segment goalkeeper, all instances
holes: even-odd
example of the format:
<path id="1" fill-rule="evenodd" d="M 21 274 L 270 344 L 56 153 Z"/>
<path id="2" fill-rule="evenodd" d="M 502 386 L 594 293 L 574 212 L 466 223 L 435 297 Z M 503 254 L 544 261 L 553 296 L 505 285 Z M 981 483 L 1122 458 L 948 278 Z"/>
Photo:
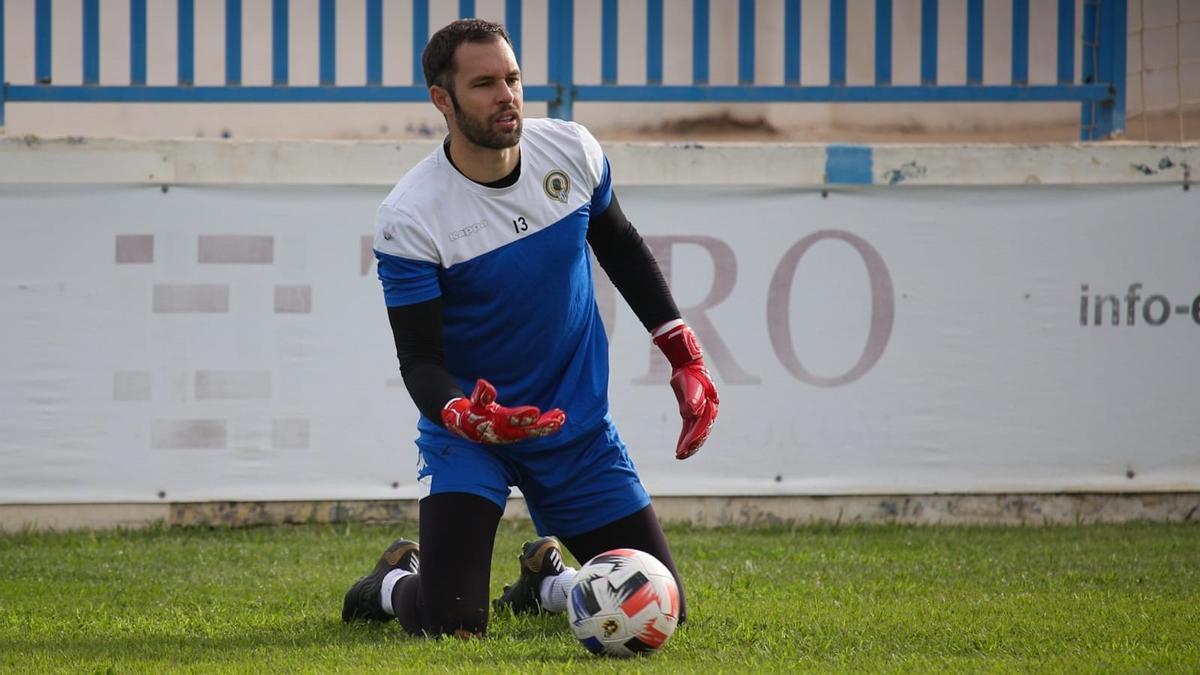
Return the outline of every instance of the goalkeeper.
<path id="1" fill-rule="evenodd" d="M 654 258 L 621 209 L 612 187 L 609 164 L 593 135 L 576 123 L 550 119 L 523 119 L 521 75 L 506 32 L 498 23 L 461 19 L 434 33 L 421 58 L 431 102 L 445 115 L 449 133 L 443 144 L 406 174 L 379 207 L 374 248 L 403 381 L 418 410 L 419 553 L 416 542 L 398 538 L 374 567 L 345 593 L 343 621 L 398 619 L 409 634 L 475 636 L 485 632 L 489 613 L 489 577 L 495 535 L 511 486 L 520 487 L 540 538 L 525 545 L 520 555 L 521 575 L 491 606 L 516 613 L 565 610 L 573 570 L 565 567 L 555 534 L 580 562 L 612 548 L 636 548 L 656 556 L 679 580 L 673 558 L 645 489 L 608 412 L 608 344 L 594 296 L 589 249 L 673 366 L 671 381 L 683 420 L 675 456 L 684 460 L 701 448 L 717 415 L 718 398 L 694 333 L 684 323 Z M 681 621 L 686 612 L 681 583 Z"/>

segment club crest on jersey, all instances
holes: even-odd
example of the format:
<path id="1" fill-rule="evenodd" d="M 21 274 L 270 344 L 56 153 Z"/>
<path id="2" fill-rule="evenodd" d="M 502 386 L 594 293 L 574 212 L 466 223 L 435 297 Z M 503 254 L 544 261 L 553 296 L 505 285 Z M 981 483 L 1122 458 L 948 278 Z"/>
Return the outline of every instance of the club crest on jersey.
<path id="1" fill-rule="evenodd" d="M 553 169 L 546 174 L 543 180 L 543 187 L 546 194 L 550 199 L 564 203 L 566 203 L 570 188 L 570 182 L 569 178 L 565 172 L 559 169 Z"/>

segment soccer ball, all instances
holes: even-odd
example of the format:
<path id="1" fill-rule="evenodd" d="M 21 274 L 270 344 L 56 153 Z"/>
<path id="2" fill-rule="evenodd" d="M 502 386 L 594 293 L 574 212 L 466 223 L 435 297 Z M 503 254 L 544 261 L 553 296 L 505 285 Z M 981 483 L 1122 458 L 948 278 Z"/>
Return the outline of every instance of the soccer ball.
<path id="1" fill-rule="evenodd" d="M 571 589 L 568 611 L 570 625 L 577 639 L 593 654 L 621 657 L 655 653 L 664 645 L 676 628 L 680 607 L 678 586 L 670 572 L 662 563 L 650 554 L 635 549 L 615 549 L 597 555 L 579 569 Z"/>

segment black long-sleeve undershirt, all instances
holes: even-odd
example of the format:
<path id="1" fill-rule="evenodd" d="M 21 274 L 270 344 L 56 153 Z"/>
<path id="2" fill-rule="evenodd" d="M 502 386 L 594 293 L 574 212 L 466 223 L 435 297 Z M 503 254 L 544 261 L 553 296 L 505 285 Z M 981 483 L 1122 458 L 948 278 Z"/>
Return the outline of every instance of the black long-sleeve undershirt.
<path id="1" fill-rule="evenodd" d="M 651 252 L 637 231 L 624 215 L 614 193 L 606 211 L 589 219 L 587 240 L 600 265 L 644 326 L 649 330 L 681 316 L 667 284 Z M 443 344 L 442 299 L 436 298 L 428 301 L 388 309 L 401 372 L 406 388 L 421 414 L 433 422 L 441 424 L 441 410 L 448 400 L 465 395 L 445 366 Z"/>
<path id="2" fill-rule="evenodd" d="M 668 286 L 652 253 L 638 232 L 622 211 L 614 191 L 608 208 L 604 212 L 590 219 L 587 240 L 598 262 L 648 332 L 668 321 L 681 318 Z"/>

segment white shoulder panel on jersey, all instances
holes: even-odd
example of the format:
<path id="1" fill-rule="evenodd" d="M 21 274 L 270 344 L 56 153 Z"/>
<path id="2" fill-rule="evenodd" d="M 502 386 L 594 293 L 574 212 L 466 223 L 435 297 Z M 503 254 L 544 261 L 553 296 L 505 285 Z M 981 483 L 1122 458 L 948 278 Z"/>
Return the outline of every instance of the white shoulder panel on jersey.
<path id="1" fill-rule="evenodd" d="M 441 265 L 448 268 L 511 244 L 516 244 L 558 223 L 590 202 L 596 184 L 574 125 L 559 120 L 525 119 L 521 143 L 521 174 L 514 185 L 503 188 L 488 188 L 471 181 L 453 168 L 443 155 L 438 158 L 447 176 L 440 191 L 442 198 L 436 212 L 429 212 L 428 225 L 440 254 Z"/>
<path id="2" fill-rule="evenodd" d="M 423 188 L 431 182 L 438 181 L 439 173 L 435 154 L 443 152 L 440 145 L 435 152 L 420 162 L 404 176 L 378 208 L 373 248 L 379 252 L 412 260 L 440 263 L 439 253 L 427 225 L 418 214 L 422 211 L 421 197 L 430 193 Z"/>
<path id="3" fill-rule="evenodd" d="M 521 175 L 515 184 L 504 188 L 490 188 L 467 179 L 448 160 L 441 146 L 408 172 L 380 207 L 374 249 L 384 253 L 414 260 L 434 262 L 448 268 L 526 238 L 557 223 L 589 203 L 604 174 L 604 159 L 598 143 L 582 125 L 556 119 L 525 119 L 521 141 Z"/>
<path id="4" fill-rule="evenodd" d="M 588 193 L 595 189 L 602 179 L 604 171 L 604 159 L 602 150 L 597 140 L 584 126 L 572 121 L 566 121 L 552 118 L 526 120 L 526 128 L 544 138 L 548 146 L 558 151 L 562 160 L 568 162 L 587 178 L 587 183 L 578 187 L 585 188 Z"/>

